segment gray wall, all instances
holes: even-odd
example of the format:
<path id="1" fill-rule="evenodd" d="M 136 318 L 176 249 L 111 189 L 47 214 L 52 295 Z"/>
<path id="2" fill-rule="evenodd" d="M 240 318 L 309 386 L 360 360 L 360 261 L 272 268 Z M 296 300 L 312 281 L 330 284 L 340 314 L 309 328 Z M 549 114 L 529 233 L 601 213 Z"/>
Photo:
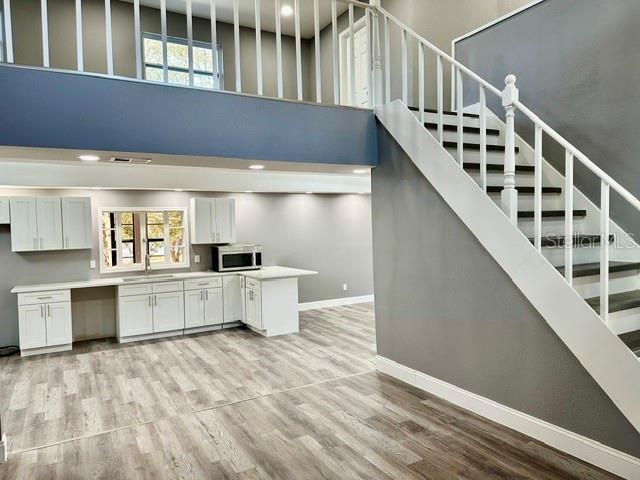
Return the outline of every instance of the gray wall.
<path id="1" fill-rule="evenodd" d="M 42 47 L 40 5 L 40 0 L 22 0 L 11 3 L 15 62 L 19 64 L 42 66 Z M 75 10 L 75 0 L 49 0 L 49 35 L 51 67 L 76 70 Z M 136 77 L 134 40 L 133 4 L 119 1 L 112 1 L 112 23 L 114 47 L 114 70 L 117 75 Z M 85 70 L 91 72 L 106 73 L 104 0 L 82 0 Z M 257 93 L 255 39 L 255 30 L 251 28 L 241 28 L 241 60 L 243 93 Z M 277 96 L 277 84 L 275 34 L 268 32 L 262 32 L 264 94 L 270 96 Z M 225 90 L 235 90 L 235 56 L 233 32 L 233 25 L 218 21 L 218 41 L 223 47 Z M 297 99 L 295 55 L 295 41 L 293 37 L 283 35 L 283 73 L 285 98 Z M 160 14 L 158 10 L 144 7 L 141 14 L 142 32 L 160 33 Z M 186 16 L 167 12 L 168 35 L 186 38 Z M 210 42 L 211 36 L 209 19 L 193 17 L 194 40 Z M 303 39 L 303 92 L 305 99 L 309 99 L 309 83 L 306 76 L 309 70 L 309 40 Z"/>
<path id="2" fill-rule="evenodd" d="M 640 197 L 640 163 L 637 158 L 640 147 L 636 124 L 640 118 L 640 92 L 637 87 L 640 77 L 640 33 L 637 20 L 640 16 L 640 2 L 633 0 L 602 1 L 596 0 L 548 0 L 516 16 L 462 42 L 457 47 L 458 57 L 464 63 L 498 87 L 503 86 L 505 75 L 512 73 L 517 76 L 521 100 L 547 123 L 580 149 L 595 163 L 635 195 Z M 623 227 L 637 236 L 640 232 L 640 215 L 612 193 L 612 217 Z M 577 186 L 598 205 L 600 196 L 600 186 L 597 178 L 577 163 L 574 178 Z M 552 140 L 544 139 L 544 156 L 564 172 L 564 153 Z M 533 130 L 530 122 L 517 115 L 517 130 L 532 143 Z M 493 110 L 500 113 L 500 107 L 493 102 Z"/>
<path id="3" fill-rule="evenodd" d="M 299 301 L 304 302 L 373 294 L 370 198 L 366 195 L 250 194 L 217 194 L 178 192 L 51 190 L 0 190 L 0 195 L 62 195 L 91 196 L 95 219 L 99 207 L 173 207 L 188 206 L 190 198 L 196 196 L 232 197 L 236 199 L 237 241 L 263 244 L 265 265 L 283 265 L 320 271 L 319 275 L 301 279 Z M 0 345 L 17 344 L 17 307 L 16 296 L 9 293 L 14 285 L 67 281 L 100 277 L 99 269 L 89 270 L 90 259 L 99 260 L 97 223 L 94 219 L 94 250 L 55 252 L 11 253 L 9 226 L 0 225 Z M 115 333 L 114 288 L 81 289 L 73 292 L 74 333 L 77 338 L 109 336 Z M 191 246 L 191 271 L 211 269 L 210 247 L 206 246 Z M 195 264 L 192 257 L 196 254 L 201 255 L 201 264 Z M 349 291 L 341 290 L 344 283 L 348 284 Z"/>
<path id="4" fill-rule="evenodd" d="M 379 128 L 379 165 L 372 174 L 372 206 L 377 345 L 378 353 L 399 363 L 638 457 L 640 453 L 640 436 L 499 266 L 484 249 L 384 129 Z"/>

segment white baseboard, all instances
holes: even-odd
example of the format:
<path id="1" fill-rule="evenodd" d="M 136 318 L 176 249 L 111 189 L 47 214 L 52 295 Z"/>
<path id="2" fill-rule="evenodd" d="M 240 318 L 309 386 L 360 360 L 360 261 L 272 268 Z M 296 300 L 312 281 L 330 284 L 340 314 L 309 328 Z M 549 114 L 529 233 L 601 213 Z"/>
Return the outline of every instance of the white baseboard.
<path id="1" fill-rule="evenodd" d="M 363 303 L 374 302 L 374 295 L 365 295 L 361 296 L 349 297 L 331 299 L 311 302 L 299 303 L 299 311 L 303 311 L 322 308 L 333 307 Z"/>
<path id="2" fill-rule="evenodd" d="M 7 459 L 8 453 L 8 448 L 7 444 L 6 435 L 3 435 L 0 439 L 0 464 L 5 463 Z"/>
<path id="3" fill-rule="evenodd" d="M 400 364 L 381 356 L 376 356 L 377 370 L 434 395 L 481 416 L 531 437 L 563 452 L 610 472 L 627 479 L 640 479 L 640 459 L 614 449 L 593 440 L 511 408 Z"/>

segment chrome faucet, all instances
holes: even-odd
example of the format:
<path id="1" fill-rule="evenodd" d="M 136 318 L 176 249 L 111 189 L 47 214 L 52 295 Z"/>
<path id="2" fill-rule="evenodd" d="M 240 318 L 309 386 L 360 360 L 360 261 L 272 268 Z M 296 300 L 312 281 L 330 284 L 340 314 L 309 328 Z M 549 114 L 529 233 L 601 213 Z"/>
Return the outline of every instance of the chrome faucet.
<path id="1" fill-rule="evenodd" d="M 151 266 L 150 257 L 148 253 L 146 253 L 145 256 L 145 274 L 144 272 L 145 277 L 148 277 L 151 270 Z"/>

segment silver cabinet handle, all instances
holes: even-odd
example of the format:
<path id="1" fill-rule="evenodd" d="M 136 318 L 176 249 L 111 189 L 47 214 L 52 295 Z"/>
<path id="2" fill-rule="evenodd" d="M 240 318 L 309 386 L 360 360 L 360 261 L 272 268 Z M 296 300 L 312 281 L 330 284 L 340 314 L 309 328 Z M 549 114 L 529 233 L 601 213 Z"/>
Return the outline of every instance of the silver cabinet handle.
<path id="1" fill-rule="evenodd" d="M 148 306 L 151 307 L 152 305 L 152 300 L 150 295 L 148 298 Z"/>
<path id="2" fill-rule="evenodd" d="M 206 291 L 205 292 L 205 298 L 207 302 L 209 300 L 209 296 L 208 292 L 209 294 L 208 290 Z"/>
<path id="3" fill-rule="evenodd" d="M 157 306 L 157 296 L 154 295 L 154 306 Z"/>
<path id="4" fill-rule="evenodd" d="M 52 296 L 44 296 L 40 297 L 37 297 L 38 300 L 43 300 L 52 299 Z"/>
<path id="5" fill-rule="evenodd" d="M 202 289 L 200 292 L 201 296 L 200 294 L 200 300 L 203 301 L 204 301 L 204 292 Z"/>
<path id="6" fill-rule="evenodd" d="M 44 305 L 41 305 L 40 308 L 41 318 L 44 318 Z"/>
<path id="7" fill-rule="evenodd" d="M 47 316 L 50 317 L 51 317 L 51 306 L 49 305 L 47 305 Z"/>

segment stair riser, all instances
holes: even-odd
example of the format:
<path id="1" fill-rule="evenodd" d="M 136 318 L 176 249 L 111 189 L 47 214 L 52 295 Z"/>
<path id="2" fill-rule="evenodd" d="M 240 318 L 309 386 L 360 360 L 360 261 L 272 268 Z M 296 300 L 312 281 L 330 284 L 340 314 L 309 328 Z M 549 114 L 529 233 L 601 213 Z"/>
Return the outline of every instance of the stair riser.
<path id="1" fill-rule="evenodd" d="M 542 223 L 542 236 L 551 235 L 564 235 L 564 219 L 562 218 L 552 217 L 554 218 L 543 218 Z M 518 221 L 518 228 L 528 237 L 533 239 L 534 229 L 534 223 L 533 219 L 524 219 L 520 218 Z M 581 227 L 581 217 L 574 217 L 574 233 L 589 233 L 591 232 L 585 232 Z"/>
<path id="2" fill-rule="evenodd" d="M 640 308 L 634 308 L 609 314 L 608 324 L 611 329 L 618 335 L 638 330 L 640 329 Z"/>
<path id="3" fill-rule="evenodd" d="M 487 145 L 504 145 L 504 141 L 501 136 L 491 135 L 487 135 Z M 480 144 L 480 135 L 473 133 L 464 133 L 464 141 L 467 142 Z M 444 131 L 444 140 L 447 141 L 457 142 L 457 132 L 451 131 Z M 427 129 L 437 140 L 438 137 L 438 133 L 437 129 Z"/>
<path id="4" fill-rule="evenodd" d="M 594 247 L 584 248 L 573 248 L 573 260 L 574 264 L 579 264 L 599 262 L 600 258 L 600 249 L 598 245 Z M 543 248 L 542 253 L 553 266 L 564 266 L 565 250 L 561 246 L 556 248 Z"/>
<path id="5" fill-rule="evenodd" d="M 610 280 L 609 287 L 610 294 L 620 293 L 628 291 L 640 289 L 640 279 L 638 270 L 629 270 L 631 271 L 609 273 Z M 574 289 L 584 298 L 591 298 L 600 296 L 600 284 L 598 274 L 593 276 L 574 278 Z"/>
<path id="6" fill-rule="evenodd" d="M 479 119 L 464 117 L 464 122 L 462 123 L 466 126 L 479 127 Z M 438 123 L 438 116 L 435 114 L 425 113 L 425 122 L 430 123 Z M 457 125 L 457 119 L 454 117 L 445 115 L 443 123 L 450 125 Z M 486 128 L 500 128 L 499 126 L 489 125 L 489 122 Z M 413 113 L 419 120 L 419 112 L 413 112 Z"/>
<path id="7" fill-rule="evenodd" d="M 564 209 L 564 200 L 562 194 L 547 194 L 543 195 L 542 204 L 542 210 L 560 210 Z M 534 211 L 534 196 L 531 194 L 518 194 L 518 206 L 519 210 Z M 496 203 L 500 202 L 501 193 L 491 193 L 490 196 Z"/>
<path id="8" fill-rule="evenodd" d="M 517 173 L 516 176 L 516 181 L 517 185 L 524 186 L 534 186 L 534 175 L 529 173 Z M 504 185 L 504 174 L 499 172 L 487 172 L 487 185 Z M 476 181 L 476 183 L 480 184 L 480 174 L 479 170 L 469 170 L 465 171 Z M 491 196 L 494 197 L 493 193 Z"/>
<path id="9" fill-rule="evenodd" d="M 498 151 L 487 151 L 487 163 L 504 165 L 504 161 L 505 153 Z M 465 149 L 463 153 L 463 158 L 465 162 L 474 163 L 480 163 L 480 152 L 477 150 Z M 446 149 L 457 161 L 457 148 L 453 147 Z M 516 154 L 516 164 L 526 165 L 527 164 L 518 158 L 518 154 Z M 533 177 L 533 171 L 530 175 Z M 518 176 L 519 171 L 516 175 Z"/>

